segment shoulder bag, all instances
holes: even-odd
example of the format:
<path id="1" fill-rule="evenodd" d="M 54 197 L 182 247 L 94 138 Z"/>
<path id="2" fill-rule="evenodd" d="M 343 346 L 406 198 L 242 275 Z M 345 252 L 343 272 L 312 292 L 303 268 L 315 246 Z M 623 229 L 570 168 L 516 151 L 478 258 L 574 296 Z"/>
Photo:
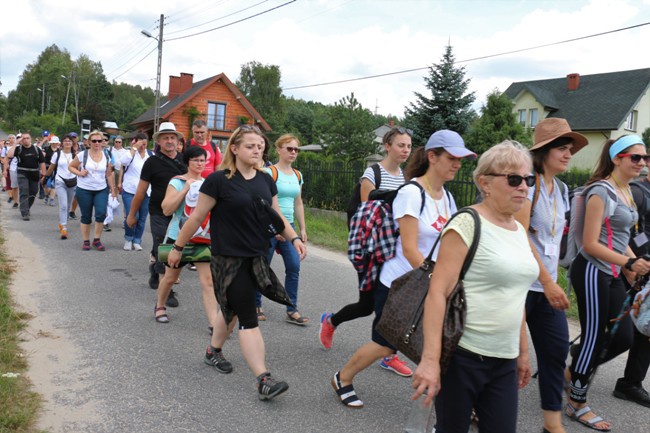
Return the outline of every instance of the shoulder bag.
<path id="1" fill-rule="evenodd" d="M 434 244 L 429 254 L 421 266 L 408 272 L 400 277 L 394 280 L 390 288 L 381 318 L 376 326 L 376 330 L 388 341 L 415 363 L 419 363 L 422 355 L 424 339 L 422 325 L 425 299 L 428 291 L 431 277 L 435 263 L 432 259 L 433 253 L 442 235 Z M 472 208 L 467 207 L 460 210 L 449 219 L 447 225 L 456 217 L 464 212 L 470 214 L 474 220 L 474 236 L 461 270 L 458 281 L 447 300 L 442 333 L 442 351 L 440 361 L 441 374 L 445 372 L 455 349 L 463 333 L 466 315 L 465 293 L 463 279 L 474 257 L 480 238 L 480 219 L 478 213 Z"/>
<path id="2" fill-rule="evenodd" d="M 282 233 L 285 228 L 284 220 L 279 214 L 271 205 L 271 204 L 250 188 L 241 174 L 237 171 L 234 175 L 234 179 L 240 179 L 240 182 L 249 193 L 252 199 L 255 214 L 259 224 L 258 228 L 261 234 L 267 238 L 271 238 Z"/>

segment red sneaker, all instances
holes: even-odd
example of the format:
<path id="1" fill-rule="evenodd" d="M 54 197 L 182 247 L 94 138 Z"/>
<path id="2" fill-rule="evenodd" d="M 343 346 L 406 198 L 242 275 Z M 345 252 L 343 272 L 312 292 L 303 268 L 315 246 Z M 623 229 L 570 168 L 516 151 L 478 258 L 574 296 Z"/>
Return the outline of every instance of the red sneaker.
<path id="1" fill-rule="evenodd" d="M 333 339 L 333 335 L 336 329 L 336 327 L 330 323 L 331 313 L 324 313 L 321 315 L 320 324 L 319 339 L 322 345 L 325 349 L 329 349 L 332 347 Z"/>
<path id="2" fill-rule="evenodd" d="M 413 375 L 413 371 L 408 366 L 405 361 L 403 361 L 399 358 L 397 354 L 395 354 L 389 357 L 385 357 L 380 363 L 380 366 L 385 369 L 392 371 L 401 376 L 405 377 L 409 377 Z"/>

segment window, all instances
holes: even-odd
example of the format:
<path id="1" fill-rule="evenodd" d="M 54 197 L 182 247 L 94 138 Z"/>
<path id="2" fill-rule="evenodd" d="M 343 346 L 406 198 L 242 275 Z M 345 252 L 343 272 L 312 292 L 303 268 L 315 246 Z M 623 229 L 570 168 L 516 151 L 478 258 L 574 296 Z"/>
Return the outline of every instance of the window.
<path id="1" fill-rule="evenodd" d="M 537 125 L 538 121 L 538 110 L 536 109 L 530 109 L 530 127 L 533 128 Z"/>
<path id="2" fill-rule="evenodd" d="M 222 154 L 225 154 L 228 139 L 229 138 L 225 137 L 212 136 L 211 138 L 211 142 L 215 144 L 220 150 Z"/>
<path id="3" fill-rule="evenodd" d="M 518 119 L 519 123 L 523 126 L 526 126 L 526 120 L 527 114 L 525 109 L 521 109 L 523 110 L 518 110 Z"/>
<path id="4" fill-rule="evenodd" d="M 225 130 L 226 108 L 226 104 L 222 103 L 218 103 L 208 102 L 208 109 L 207 124 L 209 129 L 216 130 Z"/>
<path id="5" fill-rule="evenodd" d="M 626 119 L 624 129 L 626 130 L 635 131 L 636 129 L 637 111 L 631 111 L 628 115 Z"/>

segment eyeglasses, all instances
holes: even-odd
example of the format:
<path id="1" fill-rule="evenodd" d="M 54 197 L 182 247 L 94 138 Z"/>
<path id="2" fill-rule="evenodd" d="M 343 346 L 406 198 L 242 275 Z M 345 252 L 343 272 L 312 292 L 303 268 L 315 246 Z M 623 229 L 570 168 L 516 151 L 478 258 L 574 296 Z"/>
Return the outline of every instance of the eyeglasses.
<path id="1" fill-rule="evenodd" d="M 289 152 L 290 153 L 294 153 L 292 152 L 299 153 L 301 149 L 297 147 L 294 147 L 288 146 L 283 148 Z"/>
<path id="2" fill-rule="evenodd" d="M 616 155 L 621 158 L 626 157 L 630 157 L 631 161 L 635 164 L 638 164 L 642 159 L 644 160 L 646 164 L 650 163 L 650 155 L 636 154 L 623 153 Z"/>
<path id="3" fill-rule="evenodd" d="M 240 125 L 239 128 L 242 131 L 253 131 L 259 134 L 261 134 L 261 132 L 259 128 L 257 126 L 244 124 L 245 125 Z"/>
<path id="4" fill-rule="evenodd" d="M 123 141 L 114 141 L 114 143 L 119 144 L 123 143 L 121 142 Z"/>
<path id="5" fill-rule="evenodd" d="M 203 164 L 206 163 L 206 160 L 204 159 L 191 159 L 188 161 L 197 163 L 199 164 Z"/>
<path id="6" fill-rule="evenodd" d="M 516 187 L 520 186 L 522 181 L 525 181 L 525 183 L 529 188 L 535 185 L 535 175 L 522 176 L 513 174 L 496 174 L 490 173 L 486 175 L 492 176 L 505 177 L 507 178 L 508 185 L 512 187 Z"/>
<path id="7" fill-rule="evenodd" d="M 101 139 L 93 139 L 89 141 L 92 143 L 101 143 L 105 140 Z"/>
<path id="8" fill-rule="evenodd" d="M 409 129 L 402 127 L 399 127 L 395 128 L 399 134 L 406 134 L 412 137 L 413 133 L 414 132 L 410 129 Z"/>

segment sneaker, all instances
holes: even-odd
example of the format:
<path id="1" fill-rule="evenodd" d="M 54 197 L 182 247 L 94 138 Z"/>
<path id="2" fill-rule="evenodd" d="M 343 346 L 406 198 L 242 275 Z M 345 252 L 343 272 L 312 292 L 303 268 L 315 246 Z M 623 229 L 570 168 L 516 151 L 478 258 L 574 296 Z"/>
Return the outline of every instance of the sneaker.
<path id="1" fill-rule="evenodd" d="M 105 251 L 105 247 L 104 246 L 99 239 L 95 239 L 97 240 L 93 240 L 92 245 L 94 247 L 99 251 Z"/>
<path id="2" fill-rule="evenodd" d="M 320 320 L 320 325 L 319 338 L 320 342 L 325 349 L 331 349 L 333 341 L 333 337 L 336 327 L 330 323 L 331 313 L 322 313 Z"/>
<path id="3" fill-rule="evenodd" d="M 49 206 L 53 206 L 51 207 L 55 206 L 55 202 L 54 198 L 50 198 L 49 201 Z"/>
<path id="4" fill-rule="evenodd" d="M 85 251 L 90 251 L 91 247 L 90 245 L 90 241 L 84 241 L 82 245 L 82 250 Z"/>
<path id="5" fill-rule="evenodd" d="M 141 245 L 137 243 L 133 243 L 133 250 L 138 251 L 142 251 L 143 249 Z"/>
<path id="6" fill-rule="evenodd" d="M 13 199 L 12 197 L 9 197 L 7 201 L 7 203 L 11 203 Z"/>
<path id="7" fill-rule="evenodd" d="M 413 375 L 413 371 L 408 367 L 404 361 L 400 360 L 397 354 L 391 355 L 393 356 L 383 358 L 379 365 L 383 368 L 392 371 L 401 376 L 405 377 L 409 377 Z"/>
<path id="8" fill-rule="evenodd" d="M 168 296 L 168 298 L 165 305 L 172 308 L 178 307 L 179 303 L 176 297 L 175 298 L 175 294 L 174 290 L 171 290 Z"/>
<path id="9" fill-rule="evenodd" d="M 232 364 L 226 360 L 222 352 L 222 351 L 217 352 L 213 352 L 210 347 L 208 347 L 205 356 L 204 360 L 205 364 L 212 366 L 219 372 L 225 374 L 231 373 L 233 370 Z"/>
<path id="10" fill-rule="evenodd" d="M 28 214 L 24 214 L 23 216 L 22 214 L 22 219 L 25 221 L 29 221 L 30 219 L 30 215 Z"/>
<path id="11" fill-rule="evenodd" d="M 112 231 L 112 230 L 109 224 L 105 224 L 104 227 L 104 231 L 108 232 Z"/>
<path id="12" fill-rule="evenodd" d="M 649 408 L 650 408 L 650 394 L 641 386 L 636 386 L 630 385 L 624 382 L 620 379 L 618 379 L 615 388 L 613 392 L 613 396 L 624 400 L 628 400 Z"/>
<path id="13" fill-rule="evenodd" d="M 269 400 L 282 393 L 288 390 L 289 386 L 286 382 L 282 381 L 277 381 L 268 373 L 264 373 L 258 377 L 258 396 L 260 400 Z"/>
<path id="14" fill-rule="evenodd" d="M 77 218 L 77 217 L 74 211 L 70 212 L 69 213 L 69 219 L 74 220 L 78 219 Z"/>
<path id="15" fill-rule="evenodd" d="M 61 239 L 67 239 L 68 235 L 66 226 L 59 224 L 60 238 Z"/>
<path id="16" fill-rule="evenodd" d="M 150 273 L 150 277 L 148 283 L 150 288 L 154 290 L 157 290 L 159 282 L 159 274 L 155 271 L 154 267 L 155 263 L 150 263 L 149 268 Z"/>
<path id="17" fill-rule="evenodd" d="M 133 249 L 133 245 L 132 241 L 125 241 L 123 248 L 126 251 L 131 251 Z"/>
<path id="18" fill-rule="evenodd" d="M 13 208 L 15 209 L 19 207 L 19 204 L 18 203 L 14 203 L 12 207 Z"/>
<path id="19" fill-rule="evenodd" d="M 189 270 L 194 271 L 198 270 L 197 269 L 196 266 L 192 263 L 188 264 L 188 266 Z"/>

